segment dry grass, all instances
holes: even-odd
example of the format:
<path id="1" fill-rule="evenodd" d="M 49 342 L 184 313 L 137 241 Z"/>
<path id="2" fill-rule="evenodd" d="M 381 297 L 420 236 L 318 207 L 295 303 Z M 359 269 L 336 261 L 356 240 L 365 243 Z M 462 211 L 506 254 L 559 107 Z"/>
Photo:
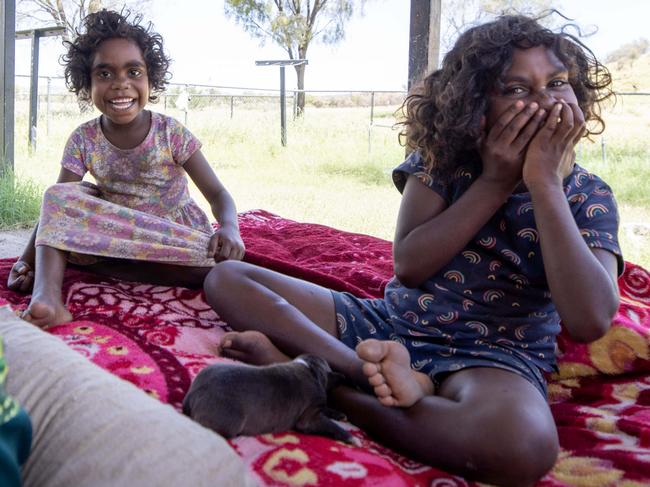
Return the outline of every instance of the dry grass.
<path id="1" fill-rule="evenodd" d="M 396 131 L 383 127 L 376 127 L 369 131 L 369 108 L 309 108 L 304 119 L 289 122 L 287 148 L 280 145 L 279 113 L 277 109 L 248 107 L 237 109 L 232 120 L 226 105 L 189 112 L 187 126 L 203 141 L 203 151 L 235 199 L 240 211 L 262 208 L 296 220 L 319 223 L 392 240 L 400 197 L 391 182 L 390 171 L 404 158 L 404 149 L 398 144 Z M 612 186 L 619 202 L 622 224 L 620 238 L 626 259 L 650 267 L 650 236 L 645 225 L 650 221 L 650 144 L 647 137 L 650 127 L 650 97 L 620 97 L 617 104 L 606 111 L 607 130 L 604 138 L 597 137 L 593 143 L 582 142 L 577 155 L 580 164 L 599 175 Z M 40 121 L 38 150 L 32 154 L 27 153 L 25 141 L 17 143 L 16 172 L 21 179 L 27 177 L 43 185 L 51 184 L 58 174 L 60 157 L 68 134 L 80 123 L 95 115 L 68 115 L 52 118 L 49 135 L 45 133 L 45 120 Z M 391 124 L 390 116 L 396 107 L 376 108 L 375 115 L 384 124 Z M 26 113 L 18 111 L 17 134 L 26 134 Z M 184 114 L 170 110 L 169 114 L 183 121 Z M 603 140 L 607 158 L 602 157 Z M 152 109 L 162 111 L 163 107 L 153 105 Z"/>

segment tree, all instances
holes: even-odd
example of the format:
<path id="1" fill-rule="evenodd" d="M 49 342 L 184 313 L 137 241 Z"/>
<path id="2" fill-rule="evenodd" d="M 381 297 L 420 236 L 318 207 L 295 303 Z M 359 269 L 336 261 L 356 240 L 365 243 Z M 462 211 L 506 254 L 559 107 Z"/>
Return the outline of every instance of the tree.
<path id="1" fill-rule="evenodd" d="M 62 36 L 64 40 L 70 40 L 77 36 L 76 32 L 82 24 L 83 19 L 90 13 L 98 11 L 103 8 L 120 10 L 123 5 L 129 5 L 134 11 L 143 12 L 152 0 L 137 0 L 129 2 L 121 2 L 117 0 L 18 0 L 16 12 L 17 23 L 26 28 L 41 27 L 54 25 L 66 28 Z"/>
<path id="2" fill-rule="evenodd" d="M 622 45 L 608 54 L 605 60 L 609 63 L 616 63 L 619 67 L 625 64 L 625 63 L 630 64 L 641 56 L 650 51 L 650 40 L 643 38 L 633 41 Z"/>
<path id="3" fill-rule="evenodd" d="M 260 40 L 262 44 L 269 39 L 285 49 L 290 59 L 307 59 L 307 51 L 311 42 L 317 39 L 326 44 L 335 44 L 343 39 L 345 23 L 351 18 L 356 8 L 362 10 L 366 0 L 285 0 L 225 0 L 224 9 L 227 16 L 232 18 L 254 37 Z M 305 71 L 306 65 L 295 65 L 298 90 L 304 90 Z M 304 91 L 299 91 L 297 102 L 298 113 L 303 114 L 305 102 Z"/>
<path id="4" fill-rule="evenodd" d="M 442 18 L 444 19 L 441 37 L 441 52 L 447 52 L 453 45 L 457 37 L 469 27 L 483 23 L 503 13 L 514 13 L 532 16 L 536 16 L 550 10 L 558 7 L 559 0 L 442 0 Z M 542 18 L 541 23 L 551 28 L 557 21 L 557 16 Z"/>

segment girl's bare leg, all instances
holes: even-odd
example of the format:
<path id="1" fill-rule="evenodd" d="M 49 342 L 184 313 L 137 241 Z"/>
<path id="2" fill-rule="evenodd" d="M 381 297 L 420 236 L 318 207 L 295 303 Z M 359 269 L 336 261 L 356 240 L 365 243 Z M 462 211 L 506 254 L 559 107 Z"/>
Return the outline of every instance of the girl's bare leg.
<path id="1" fill-rule="evenodd" d="M 39 245 L 36 249 L 34 285 L 30 304 L 22 316 L 26 320 L 40 327 L 46 327 L 70 321 L 74 318 L 64 305 L 62 298 L 62 284 L 67 262 L 67 252 L 49 246 Z M 195 267 L 147 262 L 138 263 L 117 259 L 111 259 L 87 266 L 81 266 L 82 269 L 118 279 L 164 285 L 197 288 L 201 287 L 206 276 L 211 269 L 210 267 Z"/>
<path id="2" fill-rule="evenodd" d="M 42 328 L 67 322 L 72 320 L 72 316 L 65 306 L 62 299 L 62 283 L 67 261 L 67 253 L 51 247 L 40 245 L 35 248 L 35 271 L 32 297 L 28 307 L 22 314 L 22 318 Z"/>
<path id="3" fill-rule="evenodd" d="M 362 361 L 355 352 L 339 340 L 334 301 L 330 290 L 314 284 L 242 262 L 226 261 L 216 265 L 205 280 L 204 288 L 207 300 L 220 316 L 236 331 L 255 330 L 264 333 L 285 356 L 294 357 L 302 353 L 311 353 L 326 359 L 332 368 L 344 374 L 359 385 L 367 387 L 368 382 L 362 370 Z M 223 347 L 222 353 L 227 357 L 232 347 Z"/>
<path id="4" fill-rule="evenodd" d="M 442 383 L 437 395 L 426 396 L 408 408 L 384 407 L 372 396 L 347 387 L 339 387 L 331 393 L 332 406 L 344 412 L 351 421 L 382 443 L 412 458 L 473 480 L 499 485 L 525 486 L 532 485 L 553 467 L 559 450 L 557 431 L 546 400 L 532 384 L 516 374 L 495 368 L 470 368 L 452 374 Z"/>
<path id="5" fill-rule="evenodd" d="M 409 408 L 384 407 L 375 396 L 346 386 L 339 386 L 330 393 L 330 405 L 345 413 L 350 421 L 361 428 L 381 443 L 414 459 L 470 479 L 498 485 L 527 486 L 533 484 L 553 467 L 559 448 L 556 428 L 546 400 L 527 380 L 511 372 L 490 368 L 470 368 L 451 374 L 441 385 L 436 395 L 426 395 Z M 233 358 L 260 365 L 289 360 L 267 337 L 256 331 L 226 333 L 221 343 L 229 342 Z"/>

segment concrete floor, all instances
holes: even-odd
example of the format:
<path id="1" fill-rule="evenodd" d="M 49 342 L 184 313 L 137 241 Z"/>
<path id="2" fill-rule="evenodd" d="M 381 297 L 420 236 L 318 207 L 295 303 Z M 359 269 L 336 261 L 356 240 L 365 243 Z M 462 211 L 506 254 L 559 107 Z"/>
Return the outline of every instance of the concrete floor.
<path id="1" fill-rule="evenodd" d="M 21 255 L 25 246 L 28 241 L 31 234 L 32 229 L 20 229 L 16 230 L 12 230 L 0 231 L 0 258 L 17 257 Z"/>

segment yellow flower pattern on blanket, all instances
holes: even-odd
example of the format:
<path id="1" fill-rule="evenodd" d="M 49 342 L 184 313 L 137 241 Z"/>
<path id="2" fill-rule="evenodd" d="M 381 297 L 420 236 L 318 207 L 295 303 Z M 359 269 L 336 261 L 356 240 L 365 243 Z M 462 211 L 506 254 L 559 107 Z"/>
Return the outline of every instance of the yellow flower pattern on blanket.
<path id="1" fill-rule="evenodd" d="M 612 467 L 611 463 L 605 460 L 594 458 L 575 456 L 568 456 L 567 452 L 562 452 L 552 472 L 555 478 L 569 485 L 581 487 L 606 486 L 614 486 L 623 476 L 624 472 Z"/>
<path id="2" fill-rule="evenodd" d="M 632 369 L 636 359 L 640 358 L 648 361 L 648 336 L 643 336 L 631 328 L 617 327 L 613 327 L 605 336 L 589 345 L 589 356 L 598 371 L 608 374 L 616 374 L 623 373 Z"/>

